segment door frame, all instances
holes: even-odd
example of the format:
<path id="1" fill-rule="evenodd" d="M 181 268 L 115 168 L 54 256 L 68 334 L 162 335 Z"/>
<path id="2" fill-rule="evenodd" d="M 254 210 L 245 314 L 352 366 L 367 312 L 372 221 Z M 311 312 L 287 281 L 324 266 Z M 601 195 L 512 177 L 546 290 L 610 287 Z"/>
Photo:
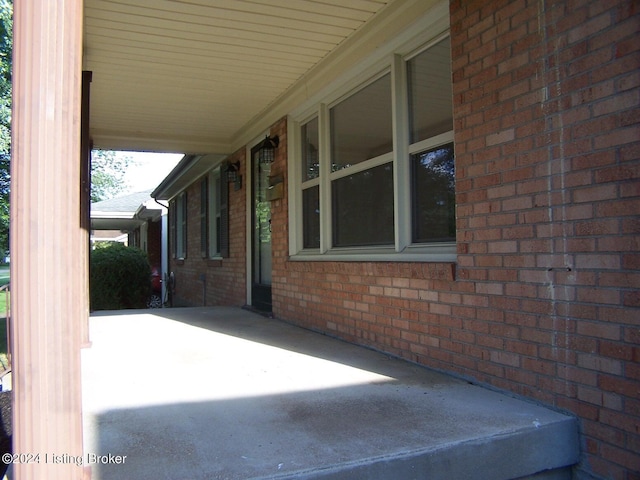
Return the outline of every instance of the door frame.
<path id="1" fill-rule="evenodd" d="M 254 227 L 253 208 L 253 152 L 258 145 L 263 141 L 265 137 L 270 135 L 270 131 L 267 130 L 247 144 L 245 153 L 246 161 L 245 173 L 246 181 L 242 183 L 246 185 L 246 268 L 246 305 L 255 308 L 253 303 L 254 283 L 254 278 L 253 263 L 255 254 L 253 240 Z M 263 310 L 260 310 L 266 313 L 272 313 Z"/>

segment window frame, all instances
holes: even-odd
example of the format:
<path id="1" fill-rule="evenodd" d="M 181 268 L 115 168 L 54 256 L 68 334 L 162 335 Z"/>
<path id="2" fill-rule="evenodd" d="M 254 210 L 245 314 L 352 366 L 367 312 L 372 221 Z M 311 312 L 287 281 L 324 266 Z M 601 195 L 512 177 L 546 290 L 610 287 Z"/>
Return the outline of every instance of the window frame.
<path id="1" fill-rule="evenodd" d="M 334 208 L 333 201 L 333 182 L 342 178 L 370 170 L 392 162 L 393 189 L 394 193 L 394 238 L 397 227 L 397 213 L 395 193 L 397 189 L 394 151 L 396 143 L 396 134 L 393 116 L 391 136 L 392 142 L 391 151 L 365 160 L 345 168 L 333 171 L 331 167 L 331 109 L 356 94 L 361 92 L 385 76 L 389 75 L 391 86 L 390 90 L 392 111 L 394 107 L 394 76 L 391 66 L 386 65 L 371 76 L 326 105 L 326 118 L 324 126 L 325 130 L 319 125 L 319 137 L 326 137 L 325 143 L 328 147 L 325 154 L 318 157 L 324 160 L 326 164 L 324 170 L 321 162 L 320 171 L 320 201 L 321 219 L 320 230 L 321 240 L 324 237 L 328 252 L 340 255 L 356 253 L 360 251 L 373 253 L 383 251 L 392 251 L 393 245 L 349 246 L 338 246 L 334 245 L 335 234 L 334 229 L 335 225 L 332 213 Z M 325 210 L 325 218 L 329 217 L 326 221 L 323 235 L 322 211 Z M 324 190 L 325 194 L 323 206 L 322 183 L 326 183 Z M 323 171 L 329 173 L 323 177 Z"/>
<path id="2" fill-rule="evenodd" d="M 320 187 L 319 177 L 320 179 L 320 166 L 321 162 L 319 157 L 319 153 L 321 149 L 319 144 L 320 140 L 320 136 L 318 134 L 318 150 L 316 159 L 318 167 L 318 174 L 310 178 L 304 172 L 309 167 L 302 161 L 307 160 L 306 156 L 302 151 L 306 146 L 304 143 L 307 137 L 302 135 L 303 128 L 315 120 L 318 124 L 317 128 L 319 132 L 319 124 L 320 120 L 318 115 L 314 115 L 300 123 L 299 134 L 299 144 L 298 146 L 300 154 L 297 158 L 300 175 L 297 180 L 300 184 L 300 207 L 302 211 L 301 220 L 301 245 L 303 249 L 314 251 L 318 250 L 321 246 L 319 242 L 318 247 L 305 247 L 305 241 L 306 233 L 305 229 L 304 212 L 304 192 L 317 188 L 318 190 L 318 200 L 320 197 L 319 191 Z M 320 217 L 317 222 L 321 223 Z M 318 230 L 321 228 L 318 224 Z M 321 210 L 318 205 L 319 211 Z"/>
<path id="3" fill-rule="evenodd" d="M 187 192 L 183 191 L 174 198 L 170 205 L 170 210 L 173 214 L 173 220 L 171 228 L 171 235 L 173 243 L 172 248 L 172 255 L 175 260 L 183 260 L 187 258 L 187 244 L 188 212 Z"/>
<path id="4" fill-rule="evenodd" d="M 379 58 L 370 61 L 367 68 L 354 68 L 353 75 L 331 89 L 326 89 L 324 95 L 309 102 L 292 113 L 288 126 L 289 149 L 291 153 L 289 165 L 290 217 L 293 221 L 290 230 L 290 259 L 304 261 L 314 260 L 341 261 L 421 261 L 456 262 L 456 242 L 412 243 L 412 230 L 413 222 L 411 182 L 411 155 L 427 149 L 453 142 L 453 130 L 410 144 L 407 63 L 411 59 L 450 36 L 447 26 L 443 24 L 439 34 L 432 35 L 427 39 L 422 35 L 383 54 Z M 393 166 L 394 196 L 394 244 L 387 246 L 336 247 L 332 245 L 332 205 L 331 184 L 333 180 L 391 162 Z M 391 76 L 393 151 L 343 169 L 332 172 L 330 154 L 330 108 L 390 72 Z M 303 248 L 303 222 L 302 191 L 318 185 L 320 200 L 320 248 Z M 309 180 L 302 181 L 301 126 L 318 117 L 320 176 Z"/>
<path id="5" fill-rule="evenodd" d="M 209 231 L 209 210 L 210 212 L 209 203 L 210 194 L 209 187 L 210 182 L 209 180 L 209 176 L 203 176 L 200 181 L 200 214 L 199 218 L 200 222 L 200 249 L 202 258 L 207 258 L 209 255 L 210 243 L 211 241 Z"/>
<path id="6" fill-rule="evenodd" d="M 220 233 L 221 225 L 218 221 L 221 214 L 220 208 L 221 204 L 221 188 L 216 184 L 222 181 L 220 169 L 219 167 L 210 171 L 206 177 L 208 182 L 207 197 L 207 231 L 208 239 L 207 258 L 212 259 L 218 259 L 222 258 L 220 240 Z"/>
<path id="7" fill-rule="evenodd" d="M 416 143 L 411 145 L 409 151 L 411 152 L 409 155 L 409 167 L 412 171 L 413 176 L 414 163 L 414 155 L 419 155 L 425 152 L 434 150 L 440 147 L 451 145 L 455 150 L 455 146 L 453 140 L 453 132 L 450 131 Z M 431 245 L 451 243 L 451 241 L 445 240 L 441 240 L 429 242 L 415 242 L 413 239 L 416 236 L 414 231 L 416 219 L 416 212 L 413 208 L 413 205 L 416 200 L 414 196 L 415 179 L 412 177 L 410 186 L 412 207 L 411 210 L 412 234 L 412 245 Z"/>

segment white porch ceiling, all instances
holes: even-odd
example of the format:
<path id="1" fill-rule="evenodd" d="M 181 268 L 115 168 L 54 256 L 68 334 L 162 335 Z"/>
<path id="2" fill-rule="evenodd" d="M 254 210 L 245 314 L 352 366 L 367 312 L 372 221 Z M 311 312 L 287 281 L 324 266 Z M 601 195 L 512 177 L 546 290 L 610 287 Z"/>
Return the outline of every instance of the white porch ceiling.
<path id="1" fill-rule="evenodd" d="M 168 151 L 186 153 L 230 153 L 245 128 L 315 66 L 392 4 L 403 3 L 396 0 L 85 0 L 84 45 L 84 69 L 94 72 L 91 87 L 91 133 L 96 147 L 127 150 Z"/>

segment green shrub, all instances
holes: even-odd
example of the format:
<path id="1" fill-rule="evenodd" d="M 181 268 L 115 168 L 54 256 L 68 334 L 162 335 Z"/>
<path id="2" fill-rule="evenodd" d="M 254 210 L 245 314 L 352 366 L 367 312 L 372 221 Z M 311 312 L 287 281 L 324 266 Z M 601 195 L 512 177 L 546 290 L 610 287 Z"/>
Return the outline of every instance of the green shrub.
<path id="1" fill-rule="evenodd" d="M 114 310 L 128 308 L 144 308 L 151 291 L 151 272 L 146 253 L 134 247 L 127 247 L 119 243 L 115 243 L 91 251 L 90 262 L 90 302 L 92 310 Z"/>

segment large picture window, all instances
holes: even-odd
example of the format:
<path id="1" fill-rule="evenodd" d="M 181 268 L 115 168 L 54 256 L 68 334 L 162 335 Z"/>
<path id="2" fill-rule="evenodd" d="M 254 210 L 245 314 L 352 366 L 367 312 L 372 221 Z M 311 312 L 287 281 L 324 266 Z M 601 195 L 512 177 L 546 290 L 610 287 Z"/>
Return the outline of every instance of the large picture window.
<path id="1" fill-rule="evenodd" d="M 411 156 L 412 170 L 412 181 L 413 242 L 432 242 L 455 241 L 455 178 L 453 144 L 447 144 Z"/>
<path id="2" fill-rule="evenodd" d="M 386 74 L 330 108 L 331 155 L 331 172 L 331 178 L 333 247 L 350 247 L 380 245 L 394 245 L 394 208 L 392 155 L 393 149 L 391 74 Z M 381 161 L 389 162 L 380 166 Z"/>
<path id="3" fill-rule="evenodd" d="M 337 171 L 383 155 L 392 151 L 393 147 L 392 126 L 391 85 L 390 73 L 381 78 L 344 100 L 330 110 L 331 126 L 331 171 Z"/>
<path id="4" fill-rule="evenodd" d="M 303 247 L 315 249 L 320 248 L 320 217 L 319 188 L 317 185 L 303 190 Z"/>
<path id="5" fill-rule="evenodd" d="M 304 182 L 318 178 L 319 174 L 319 133 L 318 118 L 316 117 L 301 126 L 301 138 L 302 142 L 301 146 L 302 174 L 302 182 Z"/>
<path id="6" fill-rule="evenodd" d="M 417 243 L 446 242 L 455 242 L 455 168 L 453 143 L 442 144 L 448 137 L 453 128 L 452 105 L 452 89 L 450 73 L 450 42 L 448 38 L 439 42 L 407 61 L 407 80 L 409 119 L 409 128 L 412 189 L 411 209 L 412 213 L 412 242 Z"/>
<path id="7" fill-rule="evenodd" d="M 346 176 L 332 182 L 333 230 L 333 245 L 337 247 L 345 247 L 379 245 L 392 245 L 394 241 L 393 173 L 392 164 L 386 164 L 351 175 Z"/>
<path id="8" fill-rule="evenodd" d="M 452 89 L 450 51 L 450 42 L 448 38 L 432 46 L 423 52 L 407 61 L 407 83 L 409 103 L 410 143 L 413 144 L 453 130 L 452 103 Z"/>
<path id="9" fill-rule="evenodd" d="M 302 125 L 301 130 L 301 146 L 300 144 L 301 158 L 302 183 L 303 191 L 302 197 L 303 207 L 303 248 L 308 249 L 316 249 L 320 248 L 320 224 L 319 183 L 318 178 L 320 174 L 319 155 L 319 131 L 318 118 L 316 117 Z"/>
<path id="10" fill-rule="evenodd" d="M 455 159 L 453 145 L 453 127 L 450 40 L 443 37 L 406 55 L 391 55 L 387 67 L 357 87 L 327 98 L 317 106 L 316 113 L 307 113 L 308 120 L 300 121 L 298 131 L 296 173 L 293 177 L 299 179 L 295 218 L 299 220 L 298 235 L 293 237 L 291 257 L 329 258 L 353 256 L 358 259 L 405 259 L 410 260 L 455 258 Z"/>

